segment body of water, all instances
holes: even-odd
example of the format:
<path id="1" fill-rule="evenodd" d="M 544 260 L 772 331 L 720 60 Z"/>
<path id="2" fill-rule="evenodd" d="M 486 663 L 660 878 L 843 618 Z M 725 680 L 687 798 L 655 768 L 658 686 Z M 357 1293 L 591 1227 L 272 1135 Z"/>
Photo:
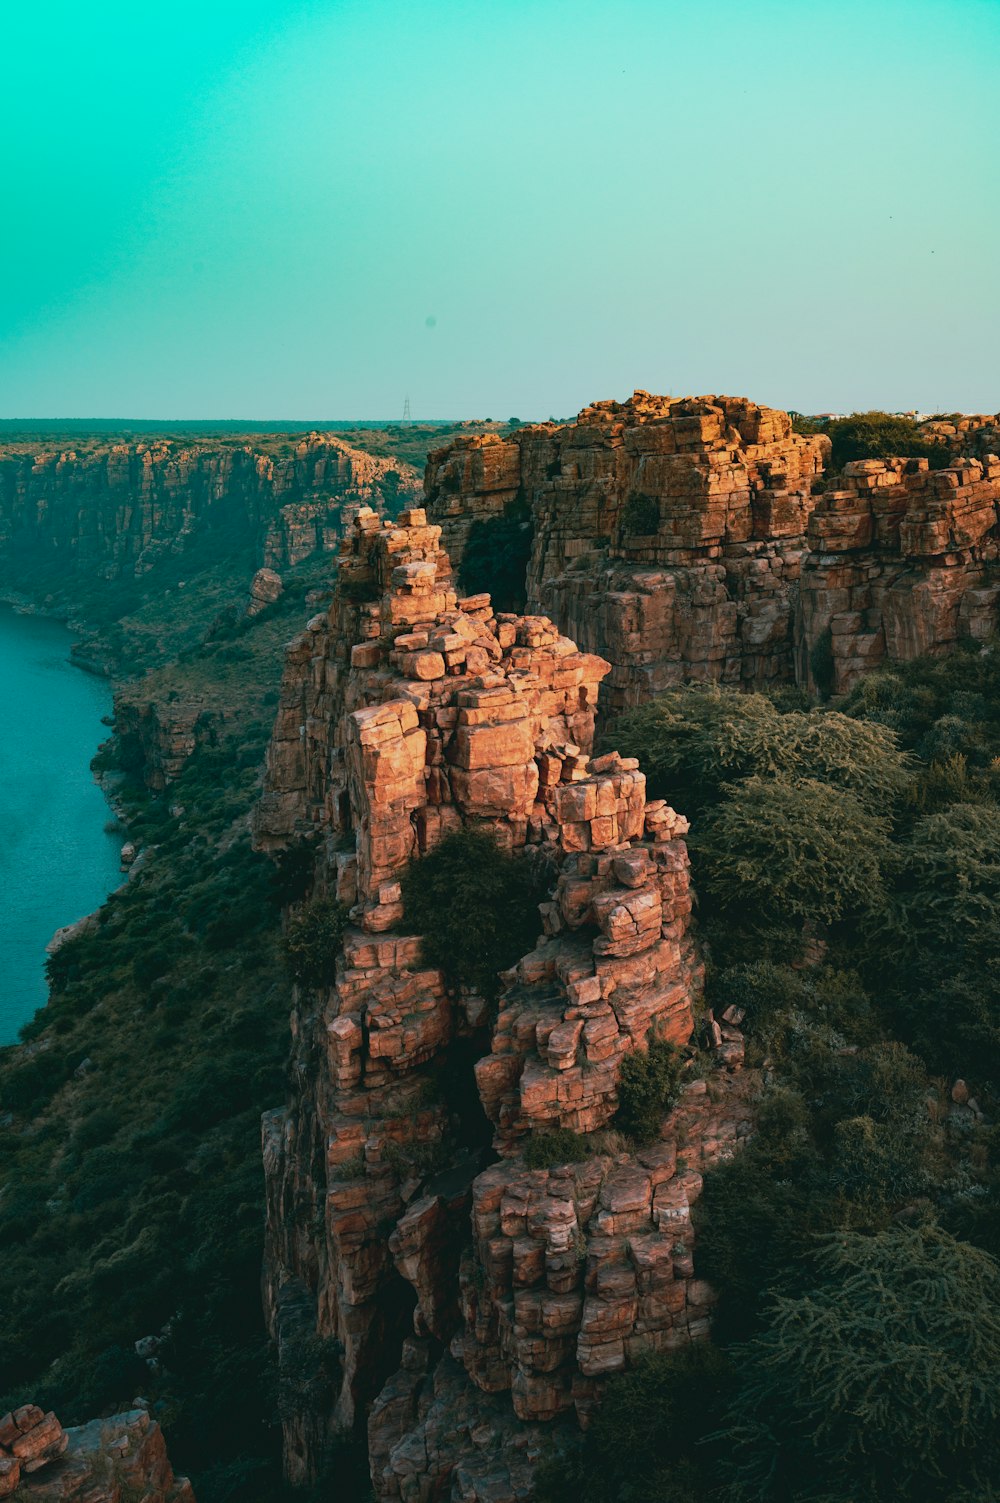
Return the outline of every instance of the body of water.
<path id="1" fill-rule="evenodd" d="M 121 881 L 119 854 L 123 837 L 106 834 L 103 827 L 113 815 L 90 771 L 89 762 L 107 732 L 100 720 L 112 710 L 111 685 L 72 666 L 67 658 L 73 638 L 63 625 L 40 617 L 23 615 L 0 603 L 0 683 L 8 709 L 0 740 L 0 1044 L 15 1041 L 18 1030 L 45 1000 L 45 946 L 56 929 L 92 912 Z"/>

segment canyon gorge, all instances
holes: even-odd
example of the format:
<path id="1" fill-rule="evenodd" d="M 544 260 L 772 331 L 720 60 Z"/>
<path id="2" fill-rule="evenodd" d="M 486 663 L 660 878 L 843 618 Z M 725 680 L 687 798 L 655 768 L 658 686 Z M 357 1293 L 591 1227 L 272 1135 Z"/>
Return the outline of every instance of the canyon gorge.
<path id="1" fill-rule="evenodd" d="M 274 1351 L 286 1478 L 309 1487 L 345 1435 L 362 1441 L 377 1503 L 525 1503 L 541 1460 L 576 1444 L 611 1381 L 643 1358 L 708 1338 L 718 1292 L 699 1270 L 693 1215 L 708 1171 L 735 1160 L 753 1139 L 764 1066 L 746 1061 L 741 1008 L 711 1009 L 686 840 L 693 811 L 649 792 L 645 767 L 614 749 L 615 717 L 689 681 L 754 692 L 795 688 L 815 702 L 845 695 L 872 669 L 989 641 L 1000 615 L 1000 417 L 926 423 L 943 462 L 902 455 L 832 464 L 830 437 L 742 397 L 667 398 L 637 391 L 627 402 L 597 401 L 575 418 L 458 438 L 429 454 L 425 475 L 317 433 L 278 451 L 130 443 L 79 453 L 0 449 L 0 559 L 4 584 L 84 618 L 95 591 L 124 589 L 136 619 L 155 608 L 135 584 L 190 589 L 205 561 L 221 568 L 179 675 L 148 647 L 150 675 L 120 685 L 115 728 L 144 799 L 200 839 L 184 776 L 261 722 L 269 733 L 262 787 L 226 817 L 281 876 L 294 868 L 302 885 L 282 902 L 286 932 L 310 907 L 340 916 L 325 974 L 267 990 L 268 1017 L 292 1016 L 287 1094 L 264 1114 L 264 1310 Z M 408 874 L 461 833 L 484 834 L 544 881 L 535 943 L 500 974 L 493 997 L 425 961 L 403 897 Z M 676 1094 L 652 1141 L 640 1144 L 615 1128 L 624 1062 L 659 1042 L 673 1045 L 681 1065 Z M 124 677 L 122 637 L 99 621 L 95 654 Z M 208 647 L 236 685 L 223 702 L 197 653 Z M 273 659 L 266 684 L 246 644 L 261 641 Z M 573 1140 L 574 1154 L 542 1163 L 539 1148 Z M 190 1496 L 171 1476 L 149 1498 Z M 150 640 L 154 615 L 124 641 Z"/>

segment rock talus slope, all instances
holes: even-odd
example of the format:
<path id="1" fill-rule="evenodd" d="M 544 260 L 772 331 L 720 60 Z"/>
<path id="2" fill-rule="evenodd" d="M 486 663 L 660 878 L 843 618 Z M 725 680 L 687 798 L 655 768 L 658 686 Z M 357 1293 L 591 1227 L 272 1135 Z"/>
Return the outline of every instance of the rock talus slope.
<path id="1" fill-rule="evenodd" d="M 269 1198 L 265 1298 L 287 1388 L 312 1392 L 313 1402 L 286 1405 L 286 1456 L 293 1479 L 314 1473 L 330 1433 L 368 1420 L 373 1481 L 379 1499 L 449 1496 L 498 1502 L 521 1495 L 550 1429 L 584 1418 L 604 1379 L 644 1350 L 690 1340 L 706 1331 L 712 1293 L 694 1275 L 690 1210 L 704 1164 L 732 1151 L 747 1128 L 738 1033 L 718 1028 L 718 1086 L 692 1081 L 658 1143 L 638 1154 L 604 1129 L 615 1113 L 621 1059 L 656 1033 L 682 1045 L 691 1037 L 702 974 L 691 936 L 685 820 L 661 801 L 647 802 L 643 773 L 633 759 L 591 755 L 598 689 L 610 665 L 570 641 L 545 616 L 495 612 L 488 596 L 457 597 L 438 528 L 413 509 L 392 525 L 363 510 L 343 544 L 334 602 L 291 646 L 255 838 L 277 854 L 305 836 L 316 846 L 316 885 L 349 906 L 351 922 L 331 987 L 296 994 L 291 1104 L 265 1118 L 264 1151 Z M 477 994 L 450 992 L 442 972 L 424 965 L 401 904 L 400 874 L 452 830 L 488 829 L 503 847 L 552 864 L 551 897 L 541 908 L 538 945 L 506 974 L 496 1017 Z M 522 1155 L 530 1134 L 560 1126 L 591 1137 L 585 1162 L 531 1170 Z"/>

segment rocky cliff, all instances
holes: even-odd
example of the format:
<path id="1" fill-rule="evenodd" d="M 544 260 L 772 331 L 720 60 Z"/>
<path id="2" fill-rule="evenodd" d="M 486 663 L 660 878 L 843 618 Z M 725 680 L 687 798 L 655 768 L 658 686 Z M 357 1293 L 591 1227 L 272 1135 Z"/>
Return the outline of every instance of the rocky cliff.
<path id="1" fill-rule="evenodd" d="M 265 1298 L 283 1374 L 287 1465 L 295 1481 L 315 1473 L 331 1435 L 366 1423 L 373 1482 L 378 1499 L 450 1497 L 496 1503 L 525 1497 L 537 1456 L 587 1414 L 605 1379 L 643 1351 L 688 1341 L 707 1331 L 712 1294 L 694 1271 L 690 1210 L 705 1164 L 733 1151 L 748 1128 L 740 1035 L 729 1023 L 711 1023 L 712 1080 L 690 1078 L 658 1141 L 640 1152 L 611 1132 L 621 1060 L 657 1035 L 684 1046 L 694 1033 L 702 973 L 691 935 L 685 820 L 661 801 L 647 802 L 641 768 L 616 754 L 591 756 L 597 696 L 610 664 L 580 649 L 545 616 L 495 612 L 488 595 L 458 596 L 437 527 L 413 509 L 392 525 L 363 510 L 342 545 L 334 601 L 291 646 L 257 825 L 258 844 L 277 853 L 304 836 L 316 849 L 315 885 L 349 907 L 350 921 L 332 986 L 295 995 L 291 1102 L 264 1119 L 268 1215 Z M 550 899 L 541 906 L 538 944 L 506 974 L 495 1016 L 480 995 L 452 991 L 407 928 L 399 877 L 452 830 L 489 830 L 503 848 L 551 864 Z M 531 1169 L 523 1156 L 535 1133 L 559 1127 L 581 1134 L 590 1153 L 580 1162 Z"/>
<path id="2" fill-rule="evenodd" d="M 998 508 L 1000 501 L 1000 457 L 988 452 L 983 460 L 958 457 L 950 468 L 929 472 L 927 459 L 852 462 L 828 482 L 810 514 L 796 616 L 797 675 L 799 682 L 840 693 L 883 660 L 906 661 L 922 654 L 949 650 L 962 637 L 984 640 L 997 630 L 1000 595 Z"/>
<path id="3" fill-rule="evenodd" d="M 0 447 L 0 558 L 16 563 L 58 563 L 62 570 L 108 579 L 148 573 L 164 555 L 184 551 L 202 532 L 234 527 L 256 539 L 260 564 L 280 571 L 319 549 L 335 549 L 343 506 L 414 495 L 420 482 L 411 466 L 369 455 L 330 435 L 314 433 L 284 447 L 289 453 L 269 453 L 249 443 L 176 442 L 120 443 L 93 449 L 49 451 L 14 443 Z"/>
<path id="4" fill-rule="evenodd" d="M 159 1425 L 141 1408 L 65 1430 L 52 1412 L 46 1414 L 35 1405 L 27 1404 L 0 1418 L 0 1498 L 16 1496 L 17 1503 L 124 1503 L 141 1498 L 142 1503 L 196 1503 L 188 1480 L 174 1476 Z"/>
<path id="5" fill-rule="evenodd" d="M 759 687 L 786 681 L 816 682 L 813 662 L 834 660 L 824 687 L 842 689 L 881 659 L 949 648 L 964 631 L 982 635 L 996 627 L 996 601 L 990 581 L 996 546 L 998 422 L 988 417 L 930 424 L 927 435 L 946 441 L 955 455 L 954 468 L 929 473 L 925 461 L 857 462 L 836 478 L 825 475 L 831 449 L 827 437 L 794 433 L 789 415 L 740 398 L 671 399 L 637 391 L 627 403 L 597 402 L 570 424 L 526 427 L 510 435 L 464 439 L 430 456 L 425 479 L 428 513 L 443 527 L 443 541 L 462 579 L 468 579 L 470 559 L 488 559 L 490 536 L 501 537 L 505 519 L 520 517 L 532 533 L 525 583 L 528 610 L 546 613 L 587 650 L 602 654 L 613 665 L 602 689 L 602 706 L 616 712 L 688 678 Z"/>

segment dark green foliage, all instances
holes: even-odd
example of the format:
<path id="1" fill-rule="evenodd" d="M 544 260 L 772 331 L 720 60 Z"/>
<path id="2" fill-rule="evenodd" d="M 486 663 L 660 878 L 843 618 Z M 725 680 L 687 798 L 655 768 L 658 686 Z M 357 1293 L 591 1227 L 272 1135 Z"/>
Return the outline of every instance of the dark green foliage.
<path id="1" fill-rule="evenodd" d="M 259 1113 L 281 1101 L 287 1040 L 287 983 L 281 961 L 279 914 L 268 863 L 251 851 L 241 825 L 255 791 L 264 726 L 249 722 L 220 747 L 198 751 L 170 792 L 185 814 L 175 817 L 142 790 L 132 790 L 128 832 L 141 828 L 160 842 L 142 871 L 104 906 L 97 925 L 58 950 L 49 964 L 51 1000 L 23 1032 L 33 1043 L 0 1051 L 0 1099 L 16 1120 L 4 1133 L 0 1361 L 3 1408 L 31 1393 L 71 1424 L 128 1404 L 137 1392 L 147 1393 L 165 1424 L 174 1463 L 194 1473 L 202 1503 L 271 1503 L 280 1496 L 269 1362 L 258 1294 L 264 1205 L 259 1144 Z M 170 1323 L 157 1376 L 135 1357 L 134 1341 Z M 233 943 L 219 931 L 228 921 L 239 928 Z"/>
<path id="2" fill-rule="evenodd" d="M 889 856 L 888 823 L 865 810 L 855 794 L 815 780 L 754 776 L 725 789 L 718 805 L 704 817 L 692 845 L 697 855 L 697 872 L 704 895 L 721 914 L 738 915 L 742 924 L 779 928 L 789 920 L 825 924 L 879 907 L 882 899 L 882 870 Z"/>
<path id="3" fill-rule="evenodd" d="M 895 1002 L 899 1020 L 933 1067 L 960 1072 L 972 1068 L 989 1078 L 1000 1079 L 1000 809 L 989 803 L 955 803 L 917 820 L 900 849 L 894 897 L 887 915 L 874 934 L 869 969 L 878 969 L 878 947 L 890 946 L 899 959 L 890 979 L 890 996 Z"/>
<path id="4" fill-rule="evenodd" d="M 912 942 L 950 952 L 977 948 L 983 940 L 993 943 L 1000 927 L 1000 808 L 979 803 L 958 803 L 919 819 L 900 853 L 901 864 L 896 897 L 896 917 Z"/>
<path id="5" fill-rule="evenodd" d="M 733 1355 L 741 1377 L 731 1415 L 721 1437 L 732 1483 L 724 1496 L 739 1503 L 913 1503 L 953 1497 L 959 1487 L 985 1498 L 1000 1461 L 1000 1268 L 990 1256 L 935 1228 L 895 1226 L 875 1236 L 841 1235 L 830 1239 L 815 1260 L 817 1283 L 797 1296 L 778 1297 L 767 1311 L 767 1328 Z"/>
<path id="6" fill-rule="evenodd" d="M 601 1405 L 596 1408 L 583 1441 L 544 1463 L 538 1477 L 537 1503 L 703 1503 L 711 1482 L 712 1453 L 703 1442 L 720 1423 L 734 1378 L 726 1357 L 705 1343 L 641 1357 L 632 1370 L 608 1383 Z"/>
<path id="7" fill-rule="evenodd" d="M 624 755 L 637 756 L 648 777 L 651 796 L 665 797 L 691 817 L 717 801 L 722 785 L 755 775 L 814 779 L 852 792 L 864 806 L 882 814 L 893 806 L 907 782 L 910 770 L 890 730 L 834 712 L 791 710 L 783 713 L 771 697 L 715 687 L 692 686 L 671 691 L 619 718 L 604 741 L 608 747 L 614 745 Z"/>
<path id="8" fill-rule="evenodd" d="M 333 897 L 325 896 L 314 900 L 288 924 L 284 938 L 284 949 L 292 975 L 300 985 L 315 988 L 332 984 L 348 918 L 348 910 Z"/>
<path id="9" fill-rule="evenodd" d="M 969 769 L 987 774 L 992 759 L 1000 755 L 1000 654 L 992 644 L 965 643 L 948 656 L 920 658 L 862 678 L 840 706 L 846 714 L 891 728 L 902 747 L 913 750 L 925 762 L 941 761 L 958 753 L 966 756 Z"/>
<path id="10" fill-rule="evenodd" d="M 622 519 L 622 530 L 626 538 L 641 536 L 646 537 L 657 534 L 660 520 L 659 506 L 655 497 L 643 494 L 637 494 L 630 497 L 623 508 Z"/>
<path id="11" fill-rule="evenodd" d="M 760 1047 L 771 1056 L 786 1057 L 788 1031 L 795 1019 L 803 1018 L 864 1043 L 873 1042 L 876 1028 L 871 1001 L 858 974 L 829 967 L 796 968 L 764 959 L 736 964 L 720 972 L 713 982 L 713 994 L 720 1010 L 732 1006 L 742 1009 L 751 1047 Z"/>
<path id="12" fill-rule="evenodd" d="M 648 1142 L 658 1136 L 663 1119 L 677 1099 L 682 1067 L 681 1057 L 677 1048 L 664 1039 L 651 1038 L 645 1049 L 634 1049 L 624 1057 L 620 1071 L 618 1091 L 619 1105 L 615 1123 L 620 1130 L 640 1143 Z"/>
<path id="13" fill-rule="evenodd" d="M 490 593 L 495 610 L 523 612 L 526 600 L 526 575 L 532 547 L 532 518 L 530 508 L 522 499 L 510 502 L 501 514 L 485 519 L 477 519 L 471 526 L 459 573 L 459 585 L 466 595 Z"/>
<path id="14" fill-rule="evenodd" d="M 899 457 L 927 457 L 934 468 L 948 464 L 950 455 L 947 445 L 927 439 L 913 419 L 879 411 L 869 411 L 830 421 L 822 429 L 830 438 L 832 443 L 831 468 L 838 471 L 846 462 L 862 459 L 883 459 Z"/>
<path id="15" fill-rule="evenodd" d="M 889 737 L 856 740 L 845 716 L 705 689 L 678 691 L 623 718 L 611 737 L 655 772 L 657 791 L 694 816 L 692 840 L 701 923 L 711 942 L 707 1000 L 714 1010 L 743 1009 L 749 1063 L 764 1070 L 753 1135 L 737 1156 L 709 1172 L 695 1209 L 695 1270 L 720 1292 L 713 1333 L 729 1365 L 711 1378 L 694 1413 L 673 1419 L 685 1380 L 663 1375 L 649 1358 L 612 1382 L 583 1446 L 545 1467 L 542 1503 L 672 1503 L 752 1503 L 994 1503 L 1000 1412 L 1000 1277 L 983 1250 L 1000 1251 L 998 1135 L 971 1110 L 949 1112 L 948 1088 L 927 1067 L 976 1077 L 976 1093 L 994 1114 L 1000 1073 L 1000 830 L 992 759 L 1000 755 L 998 653 L 970 652 L 919 662 L 863 682 L 847 701 L 853 717 L 892 731 Z"/>
<path id="16" fill-rule="evenodd" d="M 427 855 L 411 864 L 403 879 L 403 898 L 407 924 L 422 937 L 425 963 L 441 967 L 452 986 L 473 988 L 490 1001 L 497 1000 L 500 973 L 533 948 L 542 927 L 538 907 L 551 885 L 551 875 L 525 854 L 514 856 L 500 849 L 489 834 L 467 830 L 447 837 Z"/>
<path id="17" fill-rule="evenodd" d="M 531 1169 L 550 1168 L 560 1165 L 583 1161 L 588 1155 L 587 1139 L 568 1129 L 558 1128 L 547 1132 L 534 1132 L 528 1137 L 523 1150 L 524 1163 Z"/>

